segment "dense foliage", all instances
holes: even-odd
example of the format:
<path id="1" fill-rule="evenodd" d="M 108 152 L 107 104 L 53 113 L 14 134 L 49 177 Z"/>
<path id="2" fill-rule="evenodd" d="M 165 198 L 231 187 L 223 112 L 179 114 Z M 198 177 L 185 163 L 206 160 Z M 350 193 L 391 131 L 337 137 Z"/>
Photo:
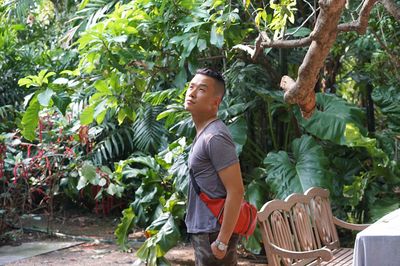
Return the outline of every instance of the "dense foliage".
<path id="1" fill-rule="evenodd" d="M 148 238 L 136 255 L 151 265 L 167 263 L 162 255 L 184 238 L 185 230 L 183 220 L 188 182 L 186 160 L 194 132 L 189 115 L 183 109 L 183 99 L 187 83 L 197 68 L 207 66 L 224 72 L 228 90 L 218 114 L 228 125 L 237 147 L 246 187 L 246 197 L 260 208 L 264 202 L 275 197 L 283 198 L 293 192 L 301 192 L 314 185 L 330 189 L 335 210 L 344 219 L 359 222 L 373 221 L 389 210 L 399 207 L 400 168 L 399 163 L 400 109 L 399 67 L 399 24 L 380 7 L 374 8 L 367 34 L 360 36 L 350 33 L 340 35 L 326 62 L 317 87 L 317 111 L 311 119 L 303 120 L 297 107 L 286 105 L 278 85 L 281 75 L 289 73 L 295 76 L 306 49 L 266 49 L 257 60 L 251 60 L 243 45 L 252 43 L 260 30 L 266 30 L 276 37 L 294 38 L 310 34 L 312 23 L 306 1 L 272 1 L 264 6 L 260 1 L 137 0 L 133 1 L 83 0 L 49 1 L 20 0 L 16 1 L 0 1 L 0 70 L 3 80 L 0 89 L 0 198 L 1 234 L 21 213 L 37 211 L 45 208 L 52 214 L 56 202 L 61 203 L 67 200 L 106 215 L 111 211 L 123 207 L 121 223 L 116 230 L 117 241 L 123 249 L 129 249 L 127 238 L 133 227 L 144 228 Z M 257 233 L 242 243 L 247 250 L 258 254 L 261 250 L 261 239 Z M 353 15 L 348 10 L 345 16 Z"/>

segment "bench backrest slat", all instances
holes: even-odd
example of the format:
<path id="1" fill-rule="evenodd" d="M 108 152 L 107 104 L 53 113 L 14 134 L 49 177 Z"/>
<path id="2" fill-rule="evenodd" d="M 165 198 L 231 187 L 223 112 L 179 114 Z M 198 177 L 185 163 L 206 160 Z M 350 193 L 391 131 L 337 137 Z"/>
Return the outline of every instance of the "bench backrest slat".
<path id="1" fill-rule="evenodd" d="M 282 248 L 293 251 L 308 251 L 318 249 L 322 247 L 327 247 L 331 249 L 338 248 L 340 245 L 336 229 L 333 222 L 333 218 L 329 200 L 329 191 L 321 188 L 311 188 L 303 194 L 292 194 L 284 200 L 273 200 L 266 203 L 261 209 L 258 214 L 258 218 L 261 229 L 264 245 L 269 265 L 303 265 L 311 260 L 298 260 L 280 257 L 273 251 L 273 247 L 264 243 L 271 243 Z"/>

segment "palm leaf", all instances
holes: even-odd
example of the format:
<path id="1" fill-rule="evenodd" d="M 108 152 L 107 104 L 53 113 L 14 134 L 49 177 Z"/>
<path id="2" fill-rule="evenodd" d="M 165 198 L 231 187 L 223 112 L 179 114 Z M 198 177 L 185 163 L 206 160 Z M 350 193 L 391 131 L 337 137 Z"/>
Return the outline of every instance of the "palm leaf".
<path id="1" fill-rule="evenodd" d="M 35 5 L 40 3 L 40 0 L 12 0 L 10 1 L 6 1 L 6 2 L 2 4 L 1 8 L 4 9 L 4 14 L 6 14 L 9 18 L 11 17 L 15 17 L 20 21 L 24 21 L 31 10 Z"/>
<path id="2" fill-rule="evenodd" d="M 80 5 L 78 10 L 73 18 L 69 21 L 72 25 L 65 35 L 61 40 L 65 47 L 68 47 L 73 39 L 81 32 L 91 27 L 100 21 L 109 13 L 113 11 L 115 4 L 120 1 L 114 0 L 113 1 L 107 0 L 91 0 L 87 1 L 82 1 Z"/>
<path id="3" fill-rule="evenodd" d="M 139 117 L 135 122 L 132 127 L 134 134 L 133 140 L 135 145 L 139 150 L 146 151 L 157 151 L 160 146 L 162 142 L 163 138 L 167 133 L 160 121 L 157 121 L 157 117 L 160 112 L 160 107 L 145 106 L 139 113 Z"/>
<path id="4" fill-rule="evenodd" d="M 91 134 L 97 134 L 97 139 L 102 139 L 94 146 L 92 153 L 92 158 L 95 163 L 99 165 L 108 164 L 117 160 L 131 153 L 135 148 L 133 142 L 133 132 L 130 127 L 126 126 L 120 128 L 116 128 L 112 123 L 106 123 L 103 125 L 101 125 L 101 129 L 97 128 L 95 129 L 91 129 Z"/>

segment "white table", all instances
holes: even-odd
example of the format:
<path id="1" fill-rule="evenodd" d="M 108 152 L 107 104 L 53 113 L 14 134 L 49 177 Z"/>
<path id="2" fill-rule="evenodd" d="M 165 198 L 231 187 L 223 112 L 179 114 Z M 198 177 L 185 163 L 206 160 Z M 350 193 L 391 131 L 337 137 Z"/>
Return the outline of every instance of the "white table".
<path id="1" fill-rule="evenodd" d="M 353 266 L 400 266 L 400 209 L 398 209 L 386 215 L 364 230 L 357 234 L 354 250 Z"/>

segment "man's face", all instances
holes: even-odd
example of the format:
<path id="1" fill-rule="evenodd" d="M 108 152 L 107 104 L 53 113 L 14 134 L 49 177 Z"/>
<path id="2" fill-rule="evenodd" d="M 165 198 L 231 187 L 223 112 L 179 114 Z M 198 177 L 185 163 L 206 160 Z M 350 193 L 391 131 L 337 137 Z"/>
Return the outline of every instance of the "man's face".
<path id="1" fill-rule="evenodd" d="M 216 81 L 212 78 L 205 75 L 200 74 L 196 74 L 189 84 L 189 87 L 186 93 L 184 106 L 186 110 L 192 113 L 202 113 L 217 112 L 220 99 L 220 97 L 216 95 Z"/>

